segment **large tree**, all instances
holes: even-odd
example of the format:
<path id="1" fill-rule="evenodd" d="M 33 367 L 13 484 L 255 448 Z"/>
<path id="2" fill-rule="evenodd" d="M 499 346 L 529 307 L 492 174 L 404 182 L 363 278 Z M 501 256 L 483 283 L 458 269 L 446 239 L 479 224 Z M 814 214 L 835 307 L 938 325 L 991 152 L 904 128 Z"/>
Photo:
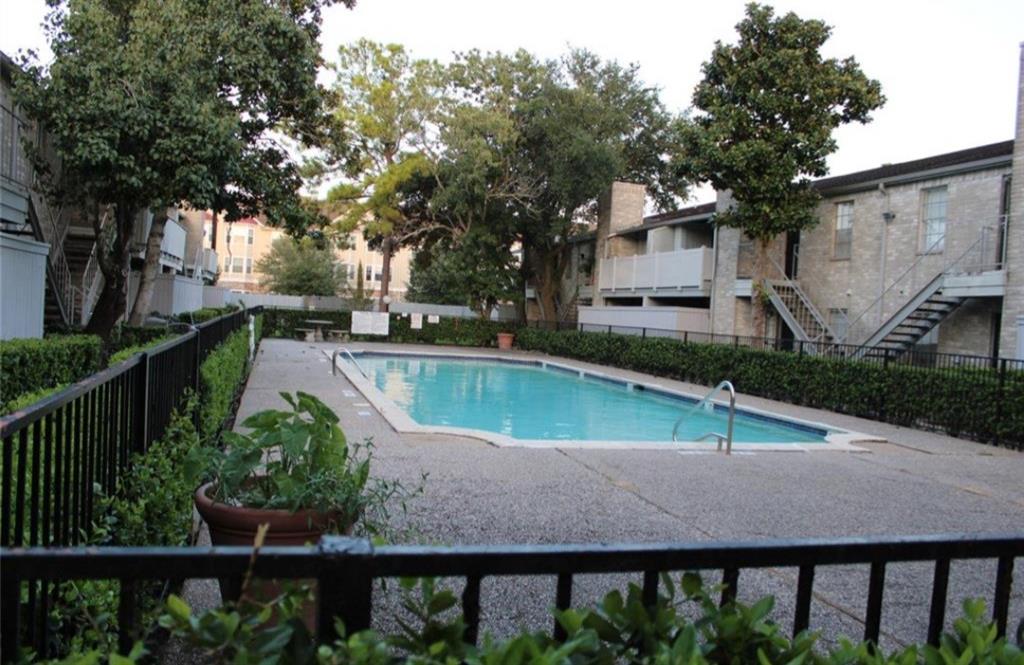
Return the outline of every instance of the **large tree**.
<path id="1" fill-rule="evenodd" d="M 413 262 L 407 296 L 408 301 L 467 306 L 483 319 L 489 318 L 491 312 L 498 303 L 518 301 L 523 296 L 517 276 L 516 259 L 509 246 L 488 237 L 484 233 L 476 232 L 455 242 L 450 239 L 440 240 L 428 249 L 417 253 Z"/>
<path id="2" fill-rule="evenodd" d="M 736 205 L 715 216 L 718 224 L 738 228 L 757 243 L 754 276 L 758 283 L 765 279 L 768 244 L 779 234 L 811 228 L 818 222 L 813 210 L 818 199 L 809 178 L 827 175 L 826 157 L 837 149 L 832 131 L 848 122 L 869 122 L 871 112 L 885 103 L 879 82 L 866 76 L 854 58 L 824 58 L 819 51 L 831 34 L 831 28 L 820 20 L 805 20 L 790 12 L 777 18 L 771 8 L 752 3 L 747 5 L 745 18 L 736 26 L 740 38 L 736 44 L 716 43 L 710 59 L 703 66 L 704 77 L 694 92 L 693 105 L 700 112 L 684 132 L 686 172 L 695 179 L 709 182 L 719 191 L 731 190 Z M 764 332 L 764 307 L 760 299 L 755 299 L 755 330 Z"/>
<path id="3" fill-rule="evenodd" d="M 312 168 L 321 172 L 340 171 L 344 180 L 329 191 L 328 202 L 341 212 L 335 223 L 341 235 L 360 228 L 372 247 L 379 248 L 383 257 L 378 307 L 382 310 L 389 290 L 393 254 L 401 247 L 418 244 L 429 227 L 402 213 L 403 190 L 408 182 L 430 172 L 430 164 L 421 150 L 434 121 L 434 114 L 440 102 L 440 68 L 434 62 L 412 59 L 400 45 L 383 45 L 365 39 L 339 49 L 332 132 L 321 162 Z"/>
<path id="4" fill-rule="evenodd" d="M 101 241 L 98 257 L 105 284 L 87 329 L 105 336 L 125 311 L 130 238 L 143 211 L 183 205 L 231 210 L 238 215 L 266 212 L 297 225 L 307 220 L 299 201 L 297 167 L 272 137 L 271 128 L 281 128 L 305 141 L 316 135 L 324 93 L 316 83 L 320 10 L 329 0 L 297 0 L 285 3 L 235 0 L 201 4 L 190 0 L 68 0 L 56 3 L 47 23 L 54 60 L 46 69 L 26 61 L 27 76 L 16 85 L 17 101 L 49 130 L 62 163 L 61 177 L 50 193 L 88 213 Z M 100 234 L 105 214 L 113 222 Z"/>

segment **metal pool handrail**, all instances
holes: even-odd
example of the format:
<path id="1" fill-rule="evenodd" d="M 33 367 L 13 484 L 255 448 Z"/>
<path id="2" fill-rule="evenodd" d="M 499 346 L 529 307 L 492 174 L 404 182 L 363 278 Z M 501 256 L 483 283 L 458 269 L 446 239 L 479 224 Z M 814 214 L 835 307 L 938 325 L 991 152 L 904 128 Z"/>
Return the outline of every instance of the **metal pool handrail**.
<path id="1" fill-rule="evenodd" d="M 727 380 L 723 380 L 699 402 L 691 407 L 681 415 L 674 425 L 672 432 L 672 440 L 677 441 L 678 430 L 683 421 L 693 412 L 709 403 L 714 395 L 724 388 L 729 391 L 729 412 L 727 424 L 727 431 L 724 436 L 718 433 L 710 432 L 698 437 L 697 441 L 713 435 L 718 441 L 718 450 L 722 449 L 723 439 L 725 444 L 725 453 L 730 455 L 733 436 L 733 426 L 734 422 L 736 393 L 733 384 Z"/>
<path id="2" fill-rule="evenodd" d="M 332 375 L 336 375 L 336 359 L 339 353 L 345 354 L 362 375 L 368 380 L 370 378 L 357 361 L 352 353 L 346 347 L 341 347 L 332 352 L 331 362 L 332 368 Z"/>

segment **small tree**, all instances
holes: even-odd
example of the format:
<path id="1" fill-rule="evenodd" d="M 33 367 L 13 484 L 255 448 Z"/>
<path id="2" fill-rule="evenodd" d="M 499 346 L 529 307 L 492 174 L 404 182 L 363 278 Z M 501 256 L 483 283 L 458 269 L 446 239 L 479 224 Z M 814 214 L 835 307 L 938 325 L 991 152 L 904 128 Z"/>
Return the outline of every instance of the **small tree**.
<path id="1" fill-rule="evenodd" d="M 684 167 L 694 179 L 710 182 L 718 191 L 732 190 L 736 206 L 716 216 L 716 223 L 740 229 L 756 242 L 754 278 L 758 285 L 765 279 L 768 244 L 779 234 L 811 228 L 818 222 L 813 210 L 819 197 L 810 185 L 810 178 L 827 175 L 826 157 L 836 150 L 833 129 L 850 122 L 868 123 L 871 112 L 885 103 L 879 82 L 867 77 L 853 57 L 840 60 L 823 58 L 819 50 L 831 34 L 831 28 L 820 20 L 803 20 L 792 12 L 777 18 L 771 8 L 752 3 L 746 6 L 746 18 L 736 26 L 740 41 L 732 46 L 717 41 L 710 60 L 703 64 L 704 77 L 695 90 L 693 104 L 701 112 L 684 131 Z M 765 317 L 763 302 L 754 298 L 754 330 L 763 334 Z"/>
<path id="2" fill-rule="evenodd" d="M 342 268 L 332 249 L 318 246 L 314 239 L 308 237 L 297 240 L 285 237 L 274 241 L 270 252 L 261 258 L 256 265 L 256 271 L 263 275 L 261 285 L 271 292 L 292 295 L 309 295 L 330 296 L 337 295 L 345 289 L 345 283 Z"/>
<path id="3" fill-rule="evenodd" d="M 455 244 L 444 241 L 418 253 L 413 263 L 407 297 L 410 301 L 467 306 L 486 320 L 496 305 L 505 302 L 514 302 L 522 298 L 514 256 L 507 246 L 474 234 Z"/>

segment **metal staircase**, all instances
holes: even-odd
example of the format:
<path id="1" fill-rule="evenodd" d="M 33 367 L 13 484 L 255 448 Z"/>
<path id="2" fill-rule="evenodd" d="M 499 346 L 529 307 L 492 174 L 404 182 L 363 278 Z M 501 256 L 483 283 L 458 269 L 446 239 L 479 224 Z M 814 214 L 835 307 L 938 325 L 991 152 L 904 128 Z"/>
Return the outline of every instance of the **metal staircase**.
<path id="1" fill-rule="evenodd" d="M 780 279 L 770 279 L 763 282 L 768 298 L 778 313 L 797 339 L 804 342 L 831 343 L 835 341 L 835 335 L 811 300 L 796 282 L 785 275 L 785 271 L 770 257 L 768 257 L 780 276 Z"/>
<path id="2" fill-rule="evenodd" d="M 942 288 L 945 281 L 946 273 L 940 273 L 913 296 L 872 334 L 862 345 L 868 348 L 858 352 L 857 356 L 870 357 L 879 357 L 892 352 L 900 354 L 911 349 L 930 331 L 960 306 L 967 299 L 962 297 L 950 297 L 942 295 Z"/>
<path id="3" fill-rule="evenodd" d="M 968 297 L 944 292 L 951 277 L 985 273 L 1002 270 L 1004 263 L 1006 218 L 996 225 L 983 227 L 979 237 L 964 252 L 946 264 L 922 287 L 876 328 L 867 332 L 859 343 L 862 348 L 855 353 L 855 357 L 877 357 L 899 355 L 912 349 L 921 339 L 965 302 Z M 849 323 L 846 339 L 840 341 L 848 343 L 854 338 L 860 337 L 859 331 L 863 330 L 868 312 L 880 311 L 883 299 L 895 292 L 904 293 L 911 290 L 918 265 L 932 254 L 934 247 L 929 247 L 863 311 Z"/>

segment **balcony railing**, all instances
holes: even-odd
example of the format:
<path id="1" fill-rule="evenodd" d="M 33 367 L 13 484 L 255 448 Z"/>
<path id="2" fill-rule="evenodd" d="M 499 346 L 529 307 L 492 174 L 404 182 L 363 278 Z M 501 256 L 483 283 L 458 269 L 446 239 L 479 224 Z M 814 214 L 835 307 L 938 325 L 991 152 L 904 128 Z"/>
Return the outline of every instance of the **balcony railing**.
<path id="1" fill-rule="evenodd" d="M 615 257 L 601 261 L 599 287 L 601 291 L 674 290 L 704 289 L 712 279 L 712 249 L 706 247 L 625 257 Z"/>

